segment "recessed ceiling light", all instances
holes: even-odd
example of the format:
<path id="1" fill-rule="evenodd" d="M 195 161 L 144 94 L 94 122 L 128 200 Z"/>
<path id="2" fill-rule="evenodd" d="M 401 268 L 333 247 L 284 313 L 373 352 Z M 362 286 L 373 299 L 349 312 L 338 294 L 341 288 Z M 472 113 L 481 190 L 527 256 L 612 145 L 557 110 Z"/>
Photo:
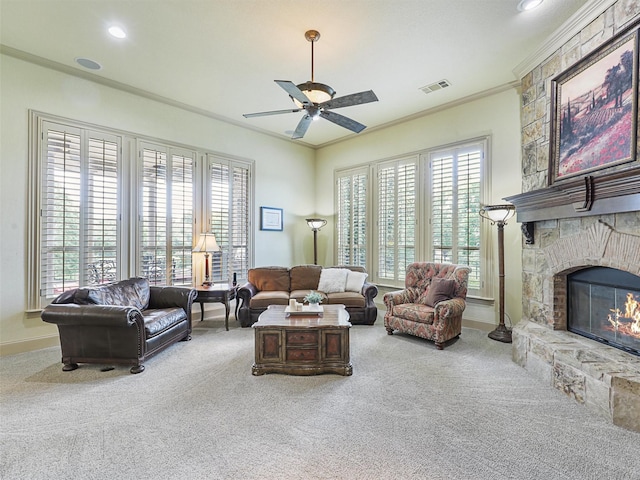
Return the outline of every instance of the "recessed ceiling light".
<path id="1" fill-rule="evenodd" d="M 93 70 L 99 70 L 103 67 L 100 64 L 94 61 L 87 58 L 81 57 L 79 57 L 75 58 L 76 63 L 77 63 L 83 67 Z"/>
<path id="2" fill-rule="evenodd" d="M 115 25 L 114 25 L 110 27 L 109 26 L 108 31 L 113 37 L 121 39 L 126 38 L 126 33 L 122 27 Z"/>
<path id="3" fill-rule="evenodd" d="M 520 0 L 517 7 L 519 11 L 526 11 L 531 10 L 539 6 L 543 1 L 544 0 Z"/>

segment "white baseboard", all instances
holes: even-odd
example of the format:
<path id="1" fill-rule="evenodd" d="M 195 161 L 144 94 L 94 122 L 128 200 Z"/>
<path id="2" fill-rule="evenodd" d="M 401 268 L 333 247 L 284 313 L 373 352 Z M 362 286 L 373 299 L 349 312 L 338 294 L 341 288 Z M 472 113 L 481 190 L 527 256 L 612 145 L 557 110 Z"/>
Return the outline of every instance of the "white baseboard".
<path id="1" fill-rule="evenodd" d="M 12 355 L 15 354 L 28 352 L 54 346 L 59 346 L 60 344 L 58 334 L 19 341 L 11 342 L 6 342 L 0 343 L 0 356 Z"/>

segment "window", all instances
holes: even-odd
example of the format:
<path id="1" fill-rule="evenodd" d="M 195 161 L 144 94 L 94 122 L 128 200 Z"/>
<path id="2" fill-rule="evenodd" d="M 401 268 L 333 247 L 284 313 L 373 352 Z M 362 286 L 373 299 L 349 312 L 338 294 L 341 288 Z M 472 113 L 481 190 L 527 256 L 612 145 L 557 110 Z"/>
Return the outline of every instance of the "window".
<path id="1" fill-rule="evenodd" d="M 337 177 L 336 184 L 337 223 L 336 228 L 336 239 L 337 265 L 354 265 L 366 267 L 367 259 L 367 212 L 368 168 L 362 168 L 352 171 L 340 173 Z"/>
<path id="2" fill-rule="evenodd" d="M 482 224 L 478 211 L 489 184 L 484 163 L 489 139 L 482 138 L 397 159 L 375 162 L 369 166 L 336 172 L 336 259 L 338 263 L 354 263 L 368 268 L 372 281 L 385 286 L 402 287 L 407 266 L 414 261 L 448 262 L 469 265 L 472 269 L 469 281 L 469 295 L 484 296 L 490 289 L 486 279 L 491 277 L 484 260 L 490 254 L 485 240 L 488 231 Z M 375 240 L 367 248 L 366 238 Z"/>
<path id="3" fill-rule="evenodd" d="M 118 206 L 119 180 L 117 174 L 120 162 L 120 138 L 83 129 L 45 122 L 41 134 L 41 203 L 39 225 L 40 237 L 40 296 L 44 299 L 53 298 L 65 290 L 81 286 L 98 284 L 113 280 L 117 277 L 119 271 L 118 250 L 119 211 Z"/>
<path id="4" fill-rule="evenodd" d="M 139 256 L 141 264 L 138 274 L 149 279 L 150 283 L 156 285 L 190 285 L 192 281 L 192 254 L 194 219 L 193 187 L 195 158 L 195 152 L 183 152 L 176 149 L 157 145 L 142 144 L 140 153 L 142 174 L 140 191 L 142 196 L 139 229 L 140 245 Z"/>
<path id="5" fill-rule="evenodd" d="M 250 261 L 250 251 L 249 246 L 250 232 L 250 166 L 245 162 L 227 159 L 213 155 L 208 156 L 210 190 L 210 231 L 215 234 L 216 239 L 221 251 L 214 254 L 211 259 L 211 275 L 212 281 L 228 281 L 232 278 L 234 273 L 240 278 L 247 278 Z"/>
<path id="6" fill-rule="evenodd" d="M 483 144 L 474 144 L 430 153 L 430 193 L 428 197 L 431 222 L 431 258 L 437 262 L 466 264 L 472 268 L 468 286 L 469 290 L 478 292 L 481 288 L 481 219 L 479 215 L 482 181 L 482 162 L 484 155 Z"/>
<path id="7" fill-rule="evenodd" d="M 416 187 L 418 162 L 416 157 L 411 157 L 377 165 L 377 250 L 378 254 L 377 271 L 378 281 L 396 284 L 404 279 L 406 268 L 409 264 L 415 261 L 416 237 Z"/>
<path id="8" fill-rule="evenodd" d="M 240 278 L 246 277 L 252 255 L 251 161 L 225 159 L 187 147 L 143 138 L 130 133 L 30 112 L 30 136 L 32 143 L 29 200 L 28 310 L 38 310 L 67 289 L 99 284 L 139 275 L 149 278 L 151 285 L 192 285 L 195 280 L 192 249 L 195 243 L 194 234 L 211 229 L 215 233 L 223 252 L 213 259 L 217 273 L 214 279 L 226 281 L 236 272 Z M 123 145 L 136 146 L 122 149 Z"/>

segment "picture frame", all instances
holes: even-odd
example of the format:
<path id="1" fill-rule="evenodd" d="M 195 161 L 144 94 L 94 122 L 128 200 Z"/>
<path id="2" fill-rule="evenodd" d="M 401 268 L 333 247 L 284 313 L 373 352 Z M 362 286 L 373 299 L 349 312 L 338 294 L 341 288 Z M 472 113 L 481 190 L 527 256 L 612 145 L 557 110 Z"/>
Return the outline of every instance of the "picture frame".
<path id="1" fill-rule="evenodd" d="M 260 229 L 268 231 L 283 231 L 283 209 L 281 208 L 268 207 L 262 206 L 260 209 Z"/>
<path id="2" fill-rule="evenodd" d="M 639 31 L 637 23 L 632 29 L 624 31 L 560 74 L 551 81 L 551 118 L 549 172 L 549 184 L 589 173 L 606 169 L 625 163 L 637 161 L 638 117 L 638 71 Z"/>

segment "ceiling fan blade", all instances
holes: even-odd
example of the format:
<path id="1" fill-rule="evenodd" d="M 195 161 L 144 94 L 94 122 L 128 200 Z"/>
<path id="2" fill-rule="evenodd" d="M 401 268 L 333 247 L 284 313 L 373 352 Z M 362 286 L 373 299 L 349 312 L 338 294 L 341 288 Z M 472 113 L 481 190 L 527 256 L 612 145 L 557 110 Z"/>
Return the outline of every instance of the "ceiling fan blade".
<path id="1" fill-rule="evenodd" d="M 288 109 L 286 110 L 269 111 L 263 112 L 253 113 L 247 114 L 243 114 L 243 117 L 248 118 L 264 116 L 280 114 L 289 113 L 295 113 L 300 111 L 304 109 Z"/>
<path id="2" fill-rule="evenodd" d="M 303 138 L 311 123 L 313 119 L 309 114 L 305 114 L 300 121 L 293 135 L 292 134 L 292 139 L 296 139 Z"/>
<path id="3" fill-rule="evenodd" d="M 379 101 L 373 90 L 369 90 L 353 94 L 347 95 L 321 103 L 319 106 L 320 108 L 331 109 L 344 107 Z"/>
<path id="4" fill-rule="evenodd" d="M 334 123 L 338 125 L 348 129 L 356 133 L 359 133 L 366 128 L 366 126 L 356 121 L 349 118 L 330 111 L 323 111 L 319 113 L 321 117 Z"/>
<path id="5" fill-rule="evenodd" d="M 290 81 L 276 80 L 274 81 L 282 88 L 292 97 L 296 99 L 304 105 L 312 105 L 312 103 L 306 95 L 294 84 Z"/>

